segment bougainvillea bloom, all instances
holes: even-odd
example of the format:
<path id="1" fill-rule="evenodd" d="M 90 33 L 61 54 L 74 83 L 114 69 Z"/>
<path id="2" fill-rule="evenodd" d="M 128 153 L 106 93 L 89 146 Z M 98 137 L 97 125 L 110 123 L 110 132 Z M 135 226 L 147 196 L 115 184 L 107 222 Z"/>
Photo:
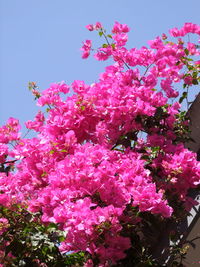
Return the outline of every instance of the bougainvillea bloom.
<path id="1" fill-rule="evenodd" d="M 51 84 L 44 92 L 32 91 L 36 97 L 38 107 L 47 107 L 45 112 L 39 111 L 34 119 L 26 122 L 27 129 L 36 131 L 33 138 L 21 138 L 19 121 L 13 118 L 0 128 L 0 205 L 4 208 L 22 204 L 30 212 L 40 214 L 41 224 L 55 223 L 61 231 L 65 233 L 65 238 L 59 244 L 60 252 L 66 253 L 83 251 L 87 256 L 85 266 L 113 266 L 123 260 L 129 254 L 134 255 L 134 247 L 145 239 L 145 226 L 150 217 L 162 222 L 170 218 L 180 219 L 177 206 L 186 212 L 196 203 L 187 196 L 190 189 L 198 187 L 200 183 L 200 165 L 196 159 L 196 154 L 183 147 L 184 137 L 187 133 L 188 123 L 180 112 L 182 102 L 186 95 L 186 91 L 178 92 L 177 83 L 186 90 L 199 82 L 199 62 L 197 58 L 199 51 L 198 46 L 191 42 L 184 43 L 183 38 L 171 43 L 165 34 L 148 42 L 150 47 L 134 48 L 125 48 L 128 38 L 129 26 L 115 22 L 112 31 L 113 36 L 106 33 L 101 23 L 86 25 L 89 31 L 96 30 L 105 37 L 106 43 L 95 51 L 95 59 L 100 60 L 112 59 L 114 63 L 106 67 L 98 80 L 91 84 L 76 80 L 69 86 L 63 82 Z M 169 33 L 174 37 L 184 37 L 187 33 L 200 34 L 200 26 L 187 22 L 181 29 L 173 28 Z M 82 47 L 82 58 L 88 58 L 92 51 L 92 40 L 86 40 Z M 0 235 L 7 231 L 8 223 L 7 218 L 0 218 Z M 182 95 L 178 103 L 177 100 L 178 94 Z M 74 93 L 69 96 L 70 89 Z"/>

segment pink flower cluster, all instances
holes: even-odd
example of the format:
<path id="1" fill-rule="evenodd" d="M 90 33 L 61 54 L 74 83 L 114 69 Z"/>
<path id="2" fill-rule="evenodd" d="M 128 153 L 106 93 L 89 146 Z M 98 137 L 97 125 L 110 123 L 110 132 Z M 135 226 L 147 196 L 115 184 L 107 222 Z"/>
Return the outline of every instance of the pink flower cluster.
<path id="1" fill-rule="evenodd" d="M 96 24 L 92 24 L 86 25 L 86 27 L 89 31 L 100 30 L 103 28 L 102 24 L 99 22 L 94 23 Z"/>
<path id="2" fill-rule="evenodd" d="M 9 118 L 5 126 L 0 127 L 0 144 L 8 144 L 10 141 L 17 140 L 21 137 L 20 136 L 19 131 L 21 127 L 20 128 L 19 121 L 17 119 L 13 118 Z M 4 148 L 5 150 L 5 147 Z"/>
<path id="3" fill-rule="evenodd" d="M 183 27 L 180 30 L 177 28 L 176 27 L 170 30 L 170 32 L 171 36 L 176 37 L 182 36 L 180 37 L 182 37 L 189 33 L 197 34 L 200 35 L 200 25 L 195 24 L 191 23 L 185 23 Z"/>
<path id="4" fill-rule="evenodd" d="M 132 245 L 131 237 L 123 235 L 124 226 L 128 222 L 133 227 L 139 226 L 142 219 L 137 214 L 148 213 L 168 219 L 172 215 L 174 207 L 169 205 L 172 196 L 176 195 L 179 203 L 188 203 L 188 189 L 197 187 L 200 182 L 200 165 L 196 159 L 196 155 L 184 148 L 182 143 L 178 142 L 175 126 L 177 125 L 180 104 L 175 101 L 173 105 L 169 102 L 169 98 L 176 98 L 179 93 L 173 86 L 178 83 L 190 86 L 194 79 L 192 69 L 198 70 L 198 65 L 192 62 L 188 63 L 186 58 L 198 55 L 199 51 L 193 44 L 186 44 L 178 39 L 178 43 L 165 42 L 167 36 L 149 41 L 150 48 L 145 47 L 128 49 L 125 46 L 129 29 L 127 25 L 116 22 L 113 28 L 111 38 L 113 42 L 99 48 L 95 56 L 99 60 L 114 59 L 113 65 L 107 66 L 97 82 L 87 86 L 83 81 L 76 80 L 69 86 L 63 82 L 53 84 L 47 89 L 38 95 L 38 106 L 48 106 L 48 115 L 44 115 L 40 110 L 33 121 L 26 122 L 26 128 L 37 131 L 37 136 L 33 138 L 20 138 L 19 132 L 20 128 L 18 120 L 10 118 L 5 126 L 0 128 L 0 163 L 2 167 L 0 174 L 0 205 L 8 207 L 15 203 L 27 204 L 29 212 L 42 212 L 42 222 L 47 223 L 52 222 L 58 224 L 60 229 L 66 233 L 66 240 L 59 245 L 62 252 L 77 251 L 84 251 L 89 253 L 91 258 L 85 266 L 93 266 L 92 259 L 98 258 L 99 266 L 114 264 L 126 257 L 126 252 Z M 182 36 L 190 32 L 199 34 L 199 26 L 187 22 L 178 34 L 175 29 L 171 30 L 172 36 Z M 83 53 L 82 57 L 87 58 L 91 51 L 91 40 L 86 40 L 82 48 Z M 102 32 L 106 35 L 101 23 L 86 26 L 89 31 L 97 30 Z M 15 172 L 6 172 L 6 168 L 10 166 L 13 159 L 15 163 Z M 68 94 L 70 88 L 75 94 L 64 99 L 63 95 Z M 145 139 L 138 138 L 142 131 L 146 133 Z M 190 69 L 185 74 L 185 67 L 190 63 Z"/>
<path id="5" fill-rule="evenodd" d="M 82 56 L 83 59 L 85 59 L 89 57 L 91 48 L 92 46 L 92 44 L 90 40 L 86 40 L 83 44 L 82 48 L 80 49 L 83 51 Z"/>

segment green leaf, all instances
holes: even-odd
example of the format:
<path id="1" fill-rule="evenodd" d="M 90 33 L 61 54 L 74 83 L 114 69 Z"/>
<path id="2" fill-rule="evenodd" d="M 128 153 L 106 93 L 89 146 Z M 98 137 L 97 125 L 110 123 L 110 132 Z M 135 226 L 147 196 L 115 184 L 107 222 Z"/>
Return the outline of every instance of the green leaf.
<path id="1" fill-rule="evenodd" d="M 149 160 L 149 156 L 147 155 L 143 155 L 142 154 L 141 159 L 148 160 Z"/>
<path id="2" fill-rule="evenodd" d="M 187 56 L 189 55 L 189 51 L 186 47 L 184 50 L 184 51 Z"/>
<path id="3" fill-rule="evenodd" d="M 186 57 L 182 57 L 182 59 L 184 59 L 188 61 L 193 61 L 193 59 Z"/>
<path id="4" fill-rule="evenodd" d="M 196 71 L 194 71 L 192 75 L 192 76 L 195 80 L 198 76 L 198 72 Z"/>
<path id="5" fill-rule="evenodd" d="M 60 152 L 69 152 L 65 149 L 61 149 L 63 150 L 60 150 Z"/>
<path id="6" fill-rule="evenodd" d="M 108 44 L 103 44 L 102 46 L 103 48 L 107 48 L 108 46 Z"/>
<path id="7" fill-rule="evenodd" d="M 198 80 L 197 79 L 193 79 L 192 82 L 193 85 L 198 85 Z"/>
<path id="8" fill-rule="evenodd" d="M 52 229 L 58 229 L 58 225 L 54 223 L 49 223 L 47 227 L 47 230 L 54 228 Z"/>
<path id="9" fill-rule="evenodd" d="M 41 176 L 41 177 L 45 177 L 47 174 L 48 173 L 44 171 Z"/>
<path id="10" fill-rule="evenodd" d="M 188 93 L 187 92 L 183 92 L 183 93 L 179 100 L 179 103 L 182 103 L 185 98 L 187 98 Z"/>
<path id="11" fill-rule="evenodd" d="M 101 30 L 99 33 L 100 38 L 103 34 L 103 32 Z"/>
<path id="12" fill-rule="evenodd" d="M 192 65 L 187 65 L 188 70 L 193 70 L 194 68 L 194 66 Z"/>
<path id="13" fill-rule="evenodd" d="M 108 34 L 107 37 L 112 39 L 112 35 L 110 34 Z"/>
<path id="14" fill-rule="evenodd" d="M 65 237 L 63 236 L 61 236 L 58 238 L 59 242 L 63 242 L 65 239 Z"/>

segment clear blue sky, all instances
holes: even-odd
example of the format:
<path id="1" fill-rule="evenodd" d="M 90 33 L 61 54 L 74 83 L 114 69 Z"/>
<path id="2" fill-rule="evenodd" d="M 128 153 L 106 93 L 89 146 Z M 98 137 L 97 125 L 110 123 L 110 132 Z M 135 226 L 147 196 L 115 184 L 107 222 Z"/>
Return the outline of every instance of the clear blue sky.
<path id="1" fill-rule="evenodd" d="M 115 20 L 127 24 L 132 28 L 129 37 L 129 46 L 135 46 L 139 47 L 147 44 L 147 41 L 167 31 L 174 26 L 180 27 L 186 22 L 200 23 L 200 0 L 145 0 L 141 1 L 129 0 L 102 0 L 100 1 L 90 0 L 0 0 L 0 124 L 5 123 L 8 117 L 12 116 L 20 119 L 21 123 L 29 119 L 33 119 L 34 115 L 38 109 L 35 105 L 33 98 L 27 87 L 28 81 L 36 81 L 41 90 L 49 87 L 50 83 L 64 80 L 70 84 L 74 79 L 84 80 L 89 83 L 97 80 L 99 73 L 103 71 L 104 66 L 101 62 L 97 62 L 93 59 L 85 60 L 81 59 L 80 47 L 83 40 L 88 39 L 96 39 L 99 37 L 94 33 L 90 33 L 85 29 L 85 25 L 99 21 L 107 28 L 111 28 Z"/>

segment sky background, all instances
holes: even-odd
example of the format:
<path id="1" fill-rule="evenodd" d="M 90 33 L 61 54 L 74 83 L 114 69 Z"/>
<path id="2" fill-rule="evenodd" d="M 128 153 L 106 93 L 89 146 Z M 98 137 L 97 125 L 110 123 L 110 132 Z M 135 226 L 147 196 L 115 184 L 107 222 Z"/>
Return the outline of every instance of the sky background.
<path id="1" fill-rule="evenodd" d="M 99 21 L 108 29 L 110 30 L 115 21 L 128 24 L 131 29 L 128 46 L 131 47 L 140 47 L 147 44 L 147 41 L 153 39 L 164 32 L 167 33 L 170 28 L 176 27 L 180 27 L 186 22 L 200 23 L 200 0 L 145 0 L 141 1 L 129 0 L 102 0 L 100 1 L 81 0 L 0 0 L 0 125 L 4 124 L 9 117 L 14 117 L 19 119 L 22 124 L 29 119 L 33 119 L 38 109 L 32 95 L 27 88 L 28 81 L 35 81 L 41 90 L 48 88 L 52 82 L 59 82 L 64 80 L 68 85 L 75 80 L 83 80 L 88 83 L 96 82 L 99 75 L 104 69 L 105 63 L 95 61 L 92 57 L 87 60 L 81 59 L 80 47 L 85 39 L 99 40 L 99 38 L 96 32 L 90 32 L 86 30 L 85 25 Z"/>

